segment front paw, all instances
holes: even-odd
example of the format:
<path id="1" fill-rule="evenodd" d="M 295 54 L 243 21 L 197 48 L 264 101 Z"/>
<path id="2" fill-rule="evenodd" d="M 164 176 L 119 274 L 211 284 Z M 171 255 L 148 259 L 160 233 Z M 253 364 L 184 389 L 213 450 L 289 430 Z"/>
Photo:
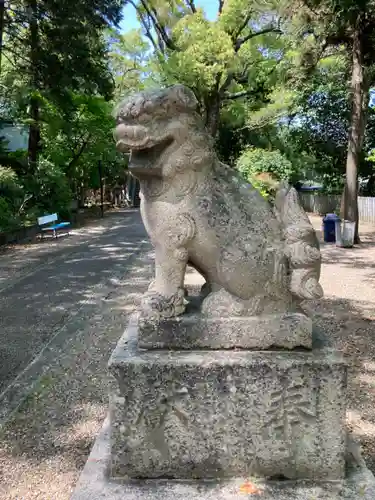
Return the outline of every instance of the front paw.
<path id="1" fill-rule="evenodd" d="M 175 317 L 181 315 L 185 310 L 186 305 L 185 296 L 185 291 L 183 288 L 179 288 L 172 296 L 165 296 L 149 288 L 149 292 L 146 293 L 141 302 L 141 318 L 145 320 L 150 320 L 157 321 L 161 319 L 165 319 Z"/>

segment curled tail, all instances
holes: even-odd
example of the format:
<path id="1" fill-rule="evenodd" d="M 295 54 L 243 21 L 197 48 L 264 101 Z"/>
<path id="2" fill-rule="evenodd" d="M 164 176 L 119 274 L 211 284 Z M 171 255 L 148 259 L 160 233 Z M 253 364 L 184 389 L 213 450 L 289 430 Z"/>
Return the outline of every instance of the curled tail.
<path id="1" fill-rule="evenodd" d="M 276 195 L 275 204 L 275 211 L 277 217 L 282 224 L 286 246 L 286 253 L 289 259 L 290 271 L 290 292 L 301 300 L 311 299 L 317 299 L 323 297 L 323 289 L 319 283 L 321 263 L 321 257 L 318 239 L 306 213 L 300 204 L 297 191 L 292 187 L 285 184 L 281 187 Z"/>

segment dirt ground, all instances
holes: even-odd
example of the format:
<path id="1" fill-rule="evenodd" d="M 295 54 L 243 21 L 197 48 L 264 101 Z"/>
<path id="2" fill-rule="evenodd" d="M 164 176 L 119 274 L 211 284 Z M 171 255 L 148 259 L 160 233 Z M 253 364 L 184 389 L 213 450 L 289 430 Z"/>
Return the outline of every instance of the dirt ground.
<path id="1" fill-rule="evenodd" d="M 69 338 L 56 350 L 54 358 L 35 385 L 31 393 L 0 431 L 0 499 L 39 500 L 68 500 L 89 453 L 90 449 L 106 415 L 107 407 L 108 378 L 106 368 L 108 357 L 119 337 L 128 317 L 152 276 L 152 250 L 143 246 L 141 251 L 136 253 L 123 276 L 105 295 L 94 313 L 85 318 L 75 334 Z M 323 264 L 321 282 L 325 291 L 325 298 L 305 305 L 314 314 L 316 323 L 333 339 L 335 346 L 346 354 L 350 363 L 348 395 L 348 424 L 361 443 L 368 466 L 375 472 L 375 316 L 375 226 L 361 225 L 362 244 L 352 249 L 339 249 L 332 245 L 322 244 Z M 311 216 L 312 221 L 321 239 L 321 218 Z M 189 280 L 195 282 L 196 277 L 190 273 Z"/>
<path id="2" fill-rule="evenodd" d="M 362 223 L 360 227 L 361 244 L 351 249 L 343 249 L 331 244 L 321 244 L 321 249 L 323 262 L 321 280 L 325 295 L 323 299 L 308 303 L 305 307 L 311 311 L 318 326 L 326 332 L 332 339 L 336 348 L 345 353 L 350 363 L 350 370 L 348 380 L 348 402 L 347 419 L 349 428 L 353 430 L 355 436 L 361 444 L 364 457 L 369 468 L 375 473 L 375 286 L 375 225 Z M 310 216 L 321 242 L 322 241 L 321 218 L 314 216 Z"/>

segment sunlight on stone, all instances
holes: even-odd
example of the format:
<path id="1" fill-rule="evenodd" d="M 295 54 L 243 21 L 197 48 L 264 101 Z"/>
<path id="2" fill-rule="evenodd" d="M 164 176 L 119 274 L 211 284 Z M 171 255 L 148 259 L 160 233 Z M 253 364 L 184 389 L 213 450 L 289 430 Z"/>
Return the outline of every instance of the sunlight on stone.
<path id="1" fill-rule="evenodd" d="M 375 375 L 371 375 L 366 373 L 362 373 L 364 374 L 360 374 L 357 378 L 363 383 L 361 385 L 365 384 L 371 387 L 375 388 Z"/>
<path id="2" fill-rule="evenodd" d="M 375 372 L 375 362 L 371 361 L 366 361 L 364 362 L 363 363 L 363 367 L 365 370 Z"/>

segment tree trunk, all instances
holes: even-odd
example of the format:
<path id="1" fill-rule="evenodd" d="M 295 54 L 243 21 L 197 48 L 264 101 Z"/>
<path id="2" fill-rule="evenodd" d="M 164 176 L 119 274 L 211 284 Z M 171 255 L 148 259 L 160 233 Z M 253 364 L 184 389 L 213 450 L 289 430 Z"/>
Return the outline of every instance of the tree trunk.
<path id="1" fill-rule="evenodd" d="M 1 72 L 2 53 L 3 47 L 3 40 L 4 28 L 5 10 L 6 12 L 5 0 L 0 0 L 0 74 Z"/>
<path id="2" fill-rule="evenodd" d="M 360 157 L 364 136 L 367 112 L 366 108 L 368 103 L 368 89 L 366 89 L 363 64 L 363 50 L 359 20 L 353 34 L 352 61 L 351 98 L 352 102 L 349 132 L 346 168 L 346 177 L 341 206 L 341 217 L 346 220 L 356 222 L 355 238 L 354 239 L 355 243 L 359 243 L 358 218 L 358 169 Z"/>
<path id="3" fill-rule="evenodd" d="M 206 127 L 210 134 L 215 138 L 218 130 L 220 115 L 220 107 L 221 101 L 219 93 L 215 94 L 211 96 L 207 99 L 205 104 L 206 106 Z"/>
<path id="4" fill-rule="evenodd" d="M 30 58 L 31 79 L 30 84 L 32 91 L 30 102 L 30 116 L 31 122 L 29 130 L 28 155 L 29 161 L 30 172 L 34 174 L 37 168 L 40 143 L 40 132 L 39 99 L 37 95 L 36 95 L 39 89 L 39 72 L 38 68 L 40 63 L 39 58 L 39 43 L 38 20 L 37 0 L 28 0 L 29 20 Z"/>
<path id="5" fill-rule="evenodd" d="M 83 141 L 81 145 L 75 153 L 74 153 L 72 158 L 66 168 L 66 171 L 69 177 L 74 177 L 75 173 L 74 172 L 74 168 L 75 166 L 87 147 L 91 136 L 91 134 L 88 134 L 87 138 Z"/>
<path id="6" fill-rule="evenodd" d="M 40 144 L 39 114 L 39 103 L 37 98 L 31 98 L 30 107 L 30 117 L 32 120 L 29 130 L 28 153 L 29 162 L 30 170 L 33 174 L 36 171 L 38 162 L 38 156 Z"/>
<path id="7" fill-rule="evenodd" d="M 80 208 L 84 208 L 85 204 L 85 187 L 83 182 L 81 182 L 79 189 L 79 196 L 78 194 L 79 206 Z"/>

